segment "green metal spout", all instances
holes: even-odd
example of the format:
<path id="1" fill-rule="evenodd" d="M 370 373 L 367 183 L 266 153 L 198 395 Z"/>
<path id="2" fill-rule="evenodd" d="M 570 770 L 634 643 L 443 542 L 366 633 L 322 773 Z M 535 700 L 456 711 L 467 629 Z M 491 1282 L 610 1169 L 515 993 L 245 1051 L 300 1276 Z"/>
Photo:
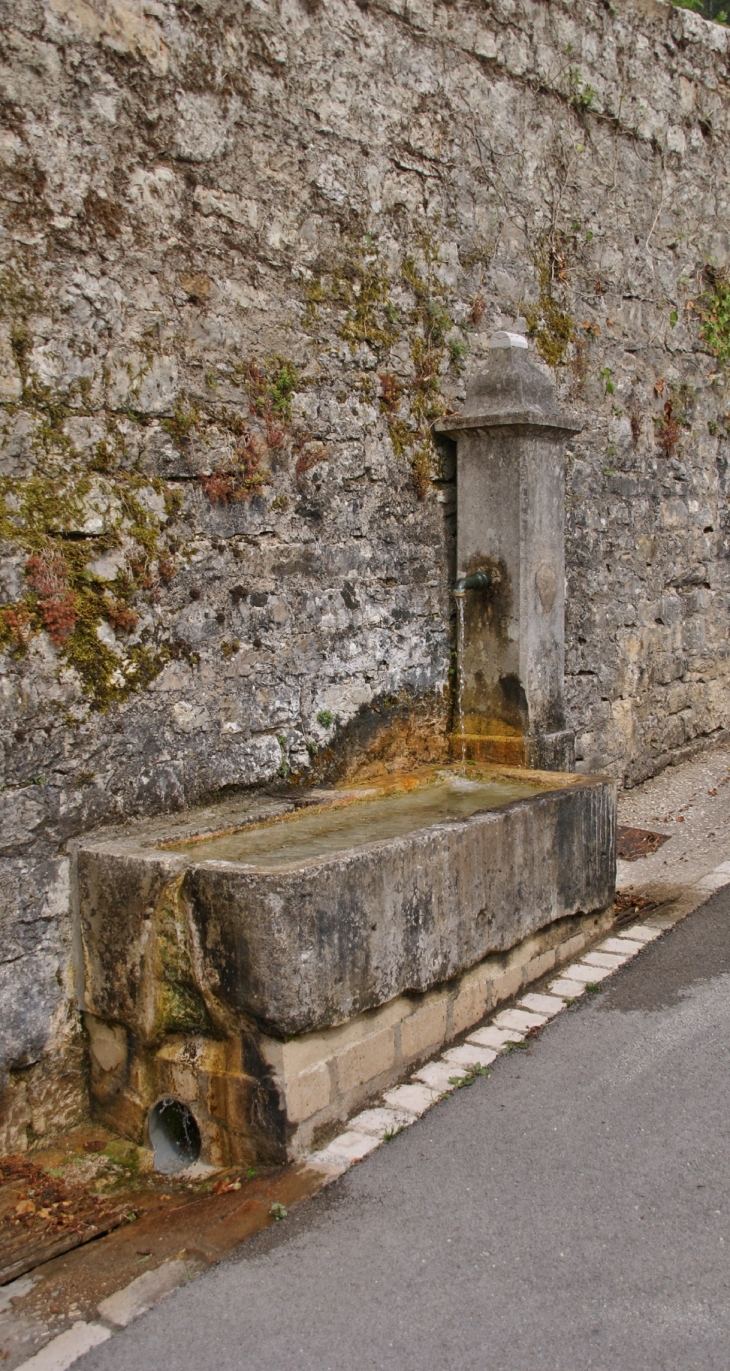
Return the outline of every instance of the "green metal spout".
<path id="1" fill-rule="evenodd" d="M 454 584 L 452 594 L 457 597 L 463 597 L 468 590 L 486 591 L 491 588 L 493 582 L 492 573 L 484 571 L 479 571 L 460 578 Z"/>

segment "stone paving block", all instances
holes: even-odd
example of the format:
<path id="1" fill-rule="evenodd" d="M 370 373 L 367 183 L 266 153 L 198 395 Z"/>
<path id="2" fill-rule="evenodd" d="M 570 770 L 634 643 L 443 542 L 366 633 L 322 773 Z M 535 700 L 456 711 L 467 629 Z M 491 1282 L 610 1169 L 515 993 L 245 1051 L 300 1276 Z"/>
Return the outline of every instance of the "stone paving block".
<path id="1" fill-rule="evenodd" d="M 663 928 L 638 924 L 630 927 L 618 935 L 620 938 L 645 943 L 653 940 L 661 935 Z"/>
<path id="2" fill-rule="evenodd" d="M 333 1180 L 348 1170 L 351 1163 L 343 1154 L 329 1151 L 329 1147 L 313 1153 L 305 1155 L 302 1159 L 307 1165 L 320 1172 L 326 1173 Z"/>
<path id="3" fill-rule="evenodd" d="M 348 1166 L 361 1160 L 381 1145 L 381 1138 L 376 1135 L 363 1133 L 348 1129 L 330 1142 L 326 1148 L 312 1154 L 307 1158 L 308 1162 L 314 1165 L 336 1166 L 344 1164 Z"/>
<path id="4" fill-rule="evenodd" d="M 469 1042 L 449 1050 L 443 1054 L 443 1060 L 458 1067 L 468 1068 L 473 1065 L 487 1068 L 495 1059 L 498 1053 L 492 1049 Z"/>
<path id="5" fill-rule="evenodd" d="M 494 1022 L 496 1026 L 519 1031 L 525 1033 L 531 1029 L 543 1026 L 547 1021 L 547 1016 L 543 1014 L 538 1014 L 519 1009 L 511 1009 L 500 1012 L 495 1018 Z"/>
<path id="6" fill-rule="evenodd" d="M 448 1092 L 454 1089 L 454 1080 L 463 1078 L 468 1074 L 466 1070 L 453 1063 L 442 1061 L 428 1063 L 413 1075 L 411 1079 L 419 1082 L 440 1093 Z"/>
<path id="7" fill-rule="evenodd" d="M 594 950 L 622 955 L 626 955 L 628 953 L 635 954 L 641 951 L 644 944 L 626 937 L 610 937 L 606 939 Z"/>
<path id="8" fill-rule="evenodd" d="M 698 888 L 704 890 L 714 890 L 719 889 L 730 883 L 730 874 L 722 872 L 713 871 L 701 878 L 697 883 Z"/>
<path id="9" fill-rule="evenodd" d="M 51 1341 L 31 1358 L 17 1367 L 15 1371 L 64 1371 L 78 1359 L 94 1347 L 107 1340 L 111 1335 L 111 1330 L 100 1324 L 79 1321 Z"/>
<path id="10" fill-rule="evenodd" d="M 476 1030 L 468 1036 L 468 1042 L 493 1049 L 497 1052 L 501 1051 L 507 1043 L 523 1042 L 525 1033 L 498 1027 L 490 1025 Z"/>
<path id="11" fill-rule="evenodd" d="M 5 1283 L 0 1289 L 0 1317 L 9 1310 L 14 1299 L 18 1299 L 30 1292 L 41 1277 L 37 1275 L 19 1277 L 12 1281 Z"/>
<path id="12" fill-rule="evenodd" d="M 564 998 L 570 1000 L 578 998 L 585 993 L 585 983 L 566 978 L 562 977 L 551 983 L 550 988 L 551 992 Z"/>
<path id="13" fill-rule="evenodd" d="M 556 996 L 540 993 L 529 993 L 520 1000 L 518 1007 L 551 1017 L 560 1012 L 565 1006 L 565 1001 Z"/>
<path id="14" fill-rule="evenodd" d="M 409 1126 L 415 1122 L 415 1116 L 403 1110 L 399 1110 L 377 1107 L 362 1112 L 349 1121 L 349 1129 L 354 1132 L 372 1135 L 381 1139 L 388 1133 L 394 1130 Z"/>
<path id="15" fill-rule="evenodd" d="M 152 1308 L 163 1298 L 191 1278 L 197 1268 L 195 1264 L 181 1260 L 172 1260 L 164 1263 L 156 1269 L 145 1272 L 126 1286 L 100 1302 L 97 1309 L 103 1319 L 120 1327 L 125 1327 L 135 1319 Z"/>
<path id="16" fill-rule="evenodd" d="M 730 875 L 730 861 L 725 861 L 727 862 L 720 863 L 714 870 L 718 873 L 722 873 Z"/>
<path id="17" fill-rule="evenodd" d="M 588 965 L 581 964 L 572 965 L 566 969 L 566 977 L 574 981 L 582 982 L 585 984 L 591 984 L 600 982 L 611 974 L 611 969 Z"/>
<path id="18" fill-rule="evenodd" d="M 596 951 L 585 954 L 582 960 L 584 964 L 591 965 L 612 970 L 616 969 L 632 958 L 633 953 L 626 953 L 623 957 L 617 954 L 600 952 Z"/>
<path id="19" fill-rule="evenodd" d="M 416 1116 L 420 1116 L 438 1100 L 439 1093 L 420 1083 L 404 1084 L 384 1093 L 383 1098 L 388 1106 L 397 1109 L 403 1109 Z"/>

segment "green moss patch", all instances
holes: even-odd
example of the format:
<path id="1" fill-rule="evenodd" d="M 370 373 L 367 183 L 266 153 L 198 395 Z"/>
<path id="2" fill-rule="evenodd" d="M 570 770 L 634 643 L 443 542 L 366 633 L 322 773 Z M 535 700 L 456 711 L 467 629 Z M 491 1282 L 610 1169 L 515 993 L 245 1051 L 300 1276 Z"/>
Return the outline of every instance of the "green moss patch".
<path id="1" fill-rule="evenodd" d="M 527 323 L 528 336 L 534 340 L 539 354 L 548 365 L 554 368 L 567 362 L 570 346 L 575 336 L 575 322 L 571 315 L 563 308 L 558 297 L 560 285 L 567 279 L 566 259 L 567 255 L 567 244 L 562 235 L 558 241 L 540 244 L 534 259 L 538 275 L 539 295 L 536 303 L 522 302 L 521 308 Z"/>

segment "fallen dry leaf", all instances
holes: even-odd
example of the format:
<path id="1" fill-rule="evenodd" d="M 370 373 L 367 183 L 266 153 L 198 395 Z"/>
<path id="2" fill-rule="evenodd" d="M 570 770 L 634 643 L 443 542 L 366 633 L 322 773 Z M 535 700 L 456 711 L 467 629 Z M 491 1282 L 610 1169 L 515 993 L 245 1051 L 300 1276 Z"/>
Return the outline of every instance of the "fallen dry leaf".
<path id="1" fill-rule="evenodd" d="M 213 1190 L 216 1195 L 226 1194 L 227 1193 L 240 1190 L 242 1183 L 240 1179 L 234 1180 L 223 1180 L 219 1181 L 213 1186 Z"/>

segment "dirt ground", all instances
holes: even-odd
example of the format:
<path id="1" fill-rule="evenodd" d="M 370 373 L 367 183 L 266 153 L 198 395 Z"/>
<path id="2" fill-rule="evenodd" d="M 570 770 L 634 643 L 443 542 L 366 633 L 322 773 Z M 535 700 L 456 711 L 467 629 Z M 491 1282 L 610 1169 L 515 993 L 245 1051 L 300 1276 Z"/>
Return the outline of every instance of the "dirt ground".
<path id="1" fill-rule="evenodd" d="M 90 1122 L 48 1146 L 0 1161 L 0 1364 L 8 1371 L 28 1359 L 41 1346 L 80 1319 L 94 1319 L 99 1302 L 146 1272 L 172 1259 L 185 1260 L 191 1276 L 217 1260 L 254 1233 L 285 1216 L 291 1207 L 322 1186 L 324 1176 L 300 1165 L 268 1169 L 231 1169 L 199 1175 L 162 1176 L 152 1169 L 152 1154 Z"/>

